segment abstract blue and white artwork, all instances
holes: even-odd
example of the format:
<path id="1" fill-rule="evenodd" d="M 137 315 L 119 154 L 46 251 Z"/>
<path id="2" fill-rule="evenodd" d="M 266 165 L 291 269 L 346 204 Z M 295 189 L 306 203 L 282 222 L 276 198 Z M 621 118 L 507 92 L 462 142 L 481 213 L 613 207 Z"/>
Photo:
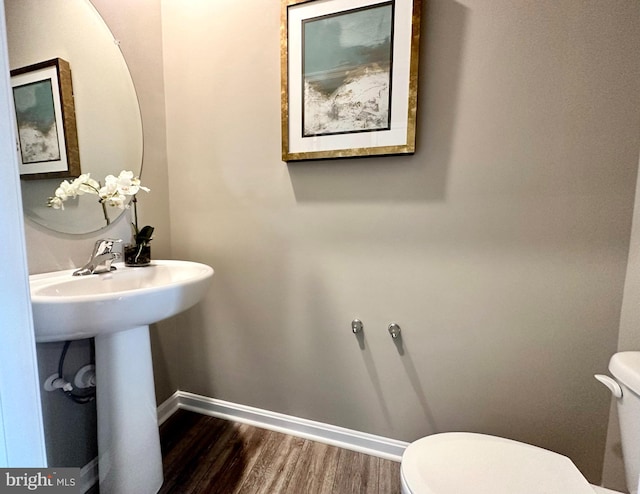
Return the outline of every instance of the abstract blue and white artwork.
<path id="1" fill-rule="evenodd" d="M 61 160 L 60 149 L 56 120 L 51 79 L 46 79 L 39 81 L 14 87 L 13 92 L 20 146 L 20 155 L 22 164 Z"/>
<path id="2" fill-rule="evenodd" d="M 281 19 L 281 98 L 282 158 L 284 162 L 324 159 L 336 159 L 367 156 L 402 155 L 415 153 L 421 0 L 282 0 Z"/>
<path id="3" fill-rule="evenodd" d="M 391 108 L 391 86 L 393 42 L 393 2 L 387 2 L 303 20 L 302 36 L 303 128 L 303 137 L 384 130 L 390 128 Z"/>

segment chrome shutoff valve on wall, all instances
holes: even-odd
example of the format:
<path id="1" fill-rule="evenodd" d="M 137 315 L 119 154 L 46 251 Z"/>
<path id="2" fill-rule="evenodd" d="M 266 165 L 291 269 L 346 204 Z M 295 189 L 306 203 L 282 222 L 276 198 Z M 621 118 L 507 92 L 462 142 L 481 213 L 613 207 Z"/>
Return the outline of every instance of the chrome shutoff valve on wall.
<path id="1" fill-rule="evenodd" d="M 401 333 L 401 329 L 399 325 L 396 323 L 391 323 L 388 328 L 388 330 L 392 338 L 395 339 L 399 338 Z"/>
<path id="2" fill-rule="evenodd" d="M 352 332 L 355 334 L 362 332 L 363 328 L 363 324 L 360 320 L 356 319 L 354 319 L 351 324 Z"/>

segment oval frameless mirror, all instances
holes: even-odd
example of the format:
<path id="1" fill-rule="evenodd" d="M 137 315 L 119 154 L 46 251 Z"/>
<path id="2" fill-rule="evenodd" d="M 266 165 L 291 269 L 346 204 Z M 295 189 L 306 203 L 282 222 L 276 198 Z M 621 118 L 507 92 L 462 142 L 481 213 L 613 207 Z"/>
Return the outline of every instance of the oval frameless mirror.
<path id="1" fill-rule="evenodd" d="M 59 58 L 69 63 L 73 88 L 80 168 L 81 173 L 90 173 L 93 178 L 103 183 L 105 175 L 118 175 L 121 170 L 131 170 L 138 176 L 141 170 L 143 146 L 141 117 L 134 85 L 118 44 L 105 23 L 89 0 L 5 0 L 5 7 L 10 65 L 12 70 Z M 23 206 L 26 217 L 45 227 L 58 232 L 76 234 L 94 232 L 106 226 L 104 215 L 95 195 L 84 195 L 64 202 L 65 211 L 48 208 L 46 203 L 64 178 L 48 178 L 26 179 L 21 175 Z M 110 206 L 108 212 L 111 222 L 124 211 Z"/>

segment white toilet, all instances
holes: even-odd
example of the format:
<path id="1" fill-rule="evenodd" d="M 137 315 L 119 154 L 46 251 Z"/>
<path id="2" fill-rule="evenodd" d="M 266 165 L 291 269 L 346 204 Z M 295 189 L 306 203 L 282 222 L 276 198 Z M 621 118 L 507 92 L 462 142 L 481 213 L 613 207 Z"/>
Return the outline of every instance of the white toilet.
<path id="1" fill-rule="evenodd" d="M 571 461 L 565 456 L 531 445 L 490 435 L 452 432 L 431 435 L 411 443 L 404 452 L 401 464 L 402 494 L 601 494 L 616 492 L 601 487 L 590 485 Z M 627 485 L 631 494 L 637 494 L 640 469 L 640 352 L 620 352 L 611 357 L 609 369 L 616 380 L 603 376 L 597 376 L 618 396 L 618 407 Z"/>

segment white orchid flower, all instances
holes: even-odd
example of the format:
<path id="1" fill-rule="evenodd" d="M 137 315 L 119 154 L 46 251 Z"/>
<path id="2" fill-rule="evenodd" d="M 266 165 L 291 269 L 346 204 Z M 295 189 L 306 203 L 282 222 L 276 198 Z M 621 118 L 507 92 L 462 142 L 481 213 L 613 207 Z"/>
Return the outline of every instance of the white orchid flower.
<path id="1" fill-rule="evenodd" d="M 117 183 L 116 185 L 113 181 L 106 181 L 105 185 L 99 189 L 98 193 L 101 199 L 101 200 L 105 200 L 114 195 L 118 193 Z"/>
<path id="2" fill-rule="evenodd" d="M 117 178 L 114 177 L 115 182 L 120 193 L 126 195 L 131 196 L 137 194 L 140 189 L 140 182 L 139 178 L 133 176 L 133 172 L 129 171 L 123 170 Z"/>
<path id="3" fill-rule="evenodd" d="M 65 201 L 59 197 L 53 197 L 49 199 L 49 206 L 53 208 L 54 209 L 59 209 L 64 210 L 64 205 L 63 201 Z"/>
<path id="4" fill-rule="evenodd" d="M 81 175 L 73 181 L 72 186 L 76 189 L 77 195 L 82 195 L 85 193 L 98 194 L 100 188 L 100 184 L 95 180 L 90 178 L 90 173 Z"/>
<path id="5" fill-rule="evenodd" d="M 77 196 L 77 191 L 75 186 L 71 183 L 66 180 L 62 182 L 55 192 L 55 196 L 63 201 L 69 198 L 73 198 Z"/>
<path id="6" fill-rule="evenodd" d="M 64 180 L 56 190 L 54 197 L 50 197 L 48 201 L 48 206 L 54 209 L 64 209 L 64 201 L 86 193 L 91 194 L 97 194 L 104 211 L 105 220 L 110 223 L 105 207 L 106 206 L 116 207 L 123 210 L 129 206 L 126 204 L 127 196 L 134 196 L 132 201 L 135 201 L 135 195 L 141 190 L 150 193 L 150 189 L 141 185 L 139 177 L 134 177 L 133 171 L 122 170 L 117 178 L 113 175 L 105 176 L 104 187 L 97 181 L 91 178 L 89 173 L 83 174 L 71 182 Z"/>
<path id="7" fill-rule="evenodd" d="M 109 196 L 104 199 L 104 202 L 109 206 L 116 207 L 120 209 L 125 209 L 126 196 L 116 191 L 116 192 Z"/>

